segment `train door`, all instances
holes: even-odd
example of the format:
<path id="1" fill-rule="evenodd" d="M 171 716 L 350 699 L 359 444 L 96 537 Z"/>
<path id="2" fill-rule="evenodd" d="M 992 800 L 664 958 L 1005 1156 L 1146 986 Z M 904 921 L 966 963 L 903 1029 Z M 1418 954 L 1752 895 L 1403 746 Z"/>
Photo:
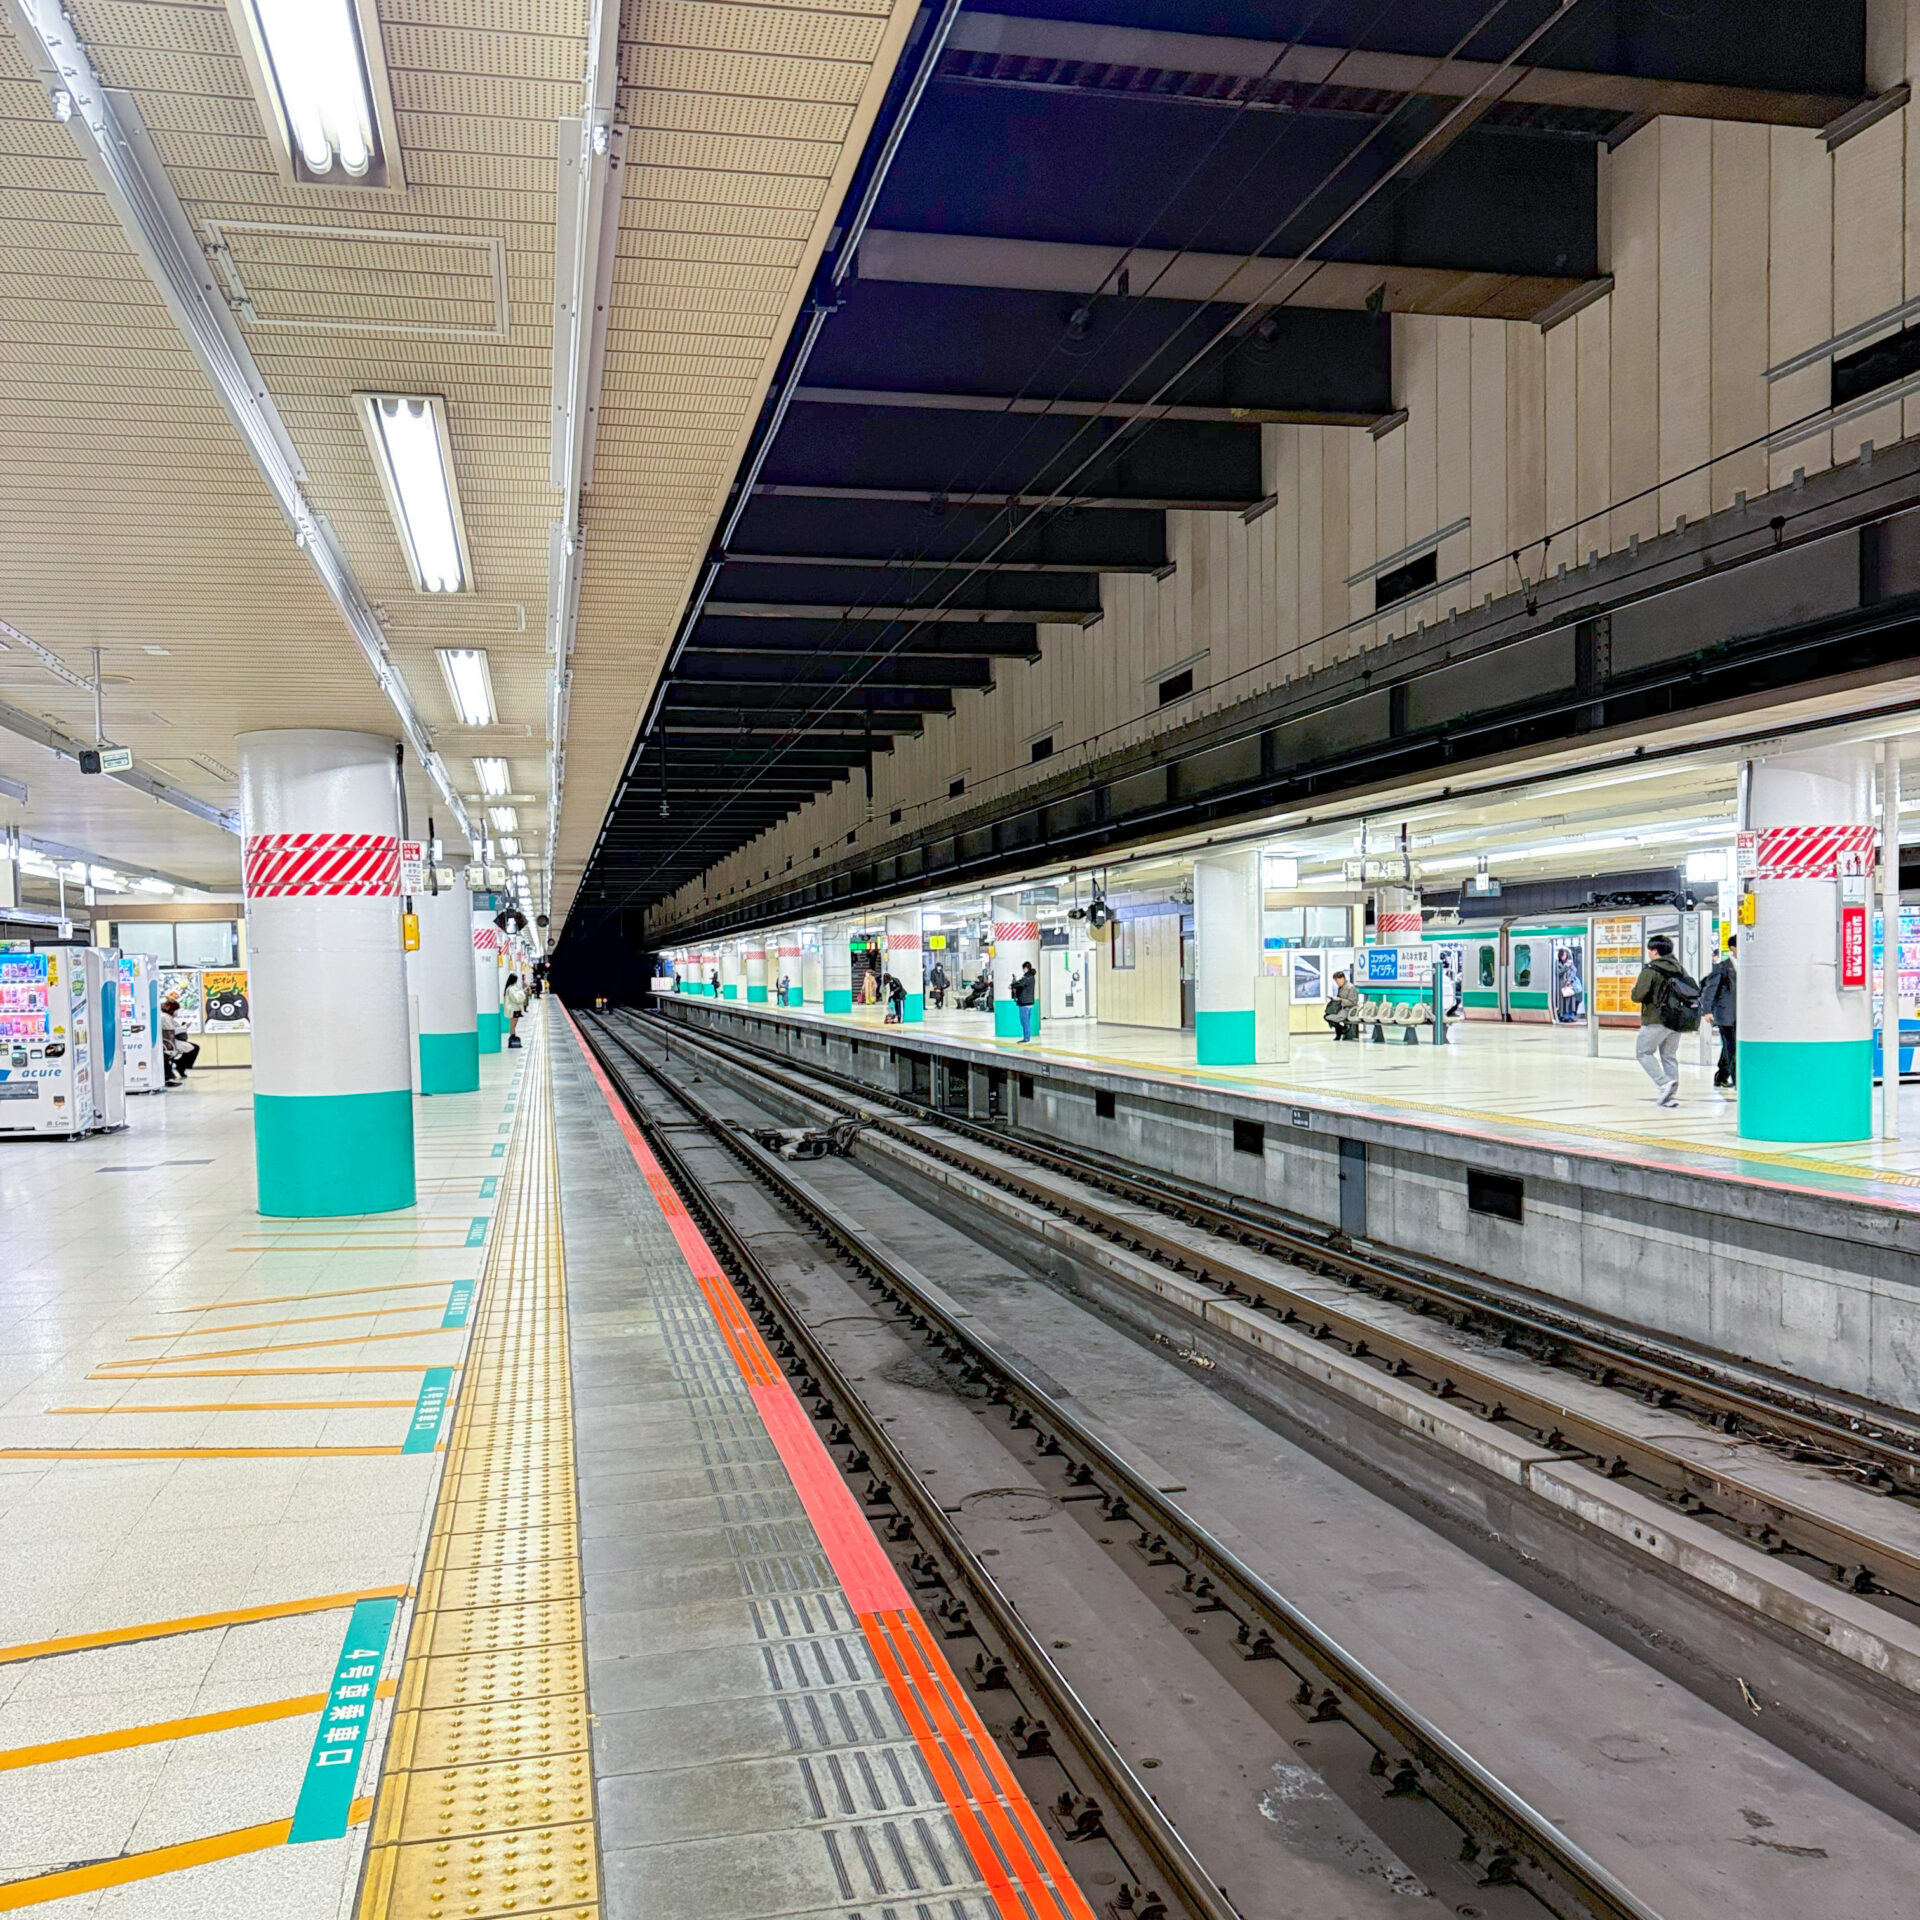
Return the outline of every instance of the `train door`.
<path id="1" fill-rule="evenodd" d="M 1461 958 L 1461 1002 L 1466 1019 L 1491 1021 L 1504 1019 L 1504 971 L 1502 957 L 1502 936 L 1499 928 L 1462 933 L 1459 943 Z"/>

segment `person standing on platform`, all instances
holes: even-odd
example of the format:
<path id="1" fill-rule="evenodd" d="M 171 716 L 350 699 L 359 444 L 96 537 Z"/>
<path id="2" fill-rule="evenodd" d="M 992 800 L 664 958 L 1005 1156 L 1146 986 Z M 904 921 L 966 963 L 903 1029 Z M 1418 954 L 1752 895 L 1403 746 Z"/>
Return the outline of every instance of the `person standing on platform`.
<path id="1" fill-rule="evenodd" d="M 949 978 L 941 962 L 937 959 L 927 977 L 927 985 L 931 1002 L 936 1011 L 944 1008 L 944 997 L 949 984 Z"/>
<path id="2" fill-rule="evenodd" d="M 1641 1008 L 1641 1026 L 1636 1043 L 1636 1058 L 1659 1090 L 1657 1104 L 1666 1108 L 1676 1106 L 1679 1081 L 1678 1053 L 1681 1034 L 1690 1028 L 1676 1024 L 1691 1012 L 1692 1026 L 1697 1027 L 1699 989 L 1673 957 L 1673 941 L 1664 934 L 1655 934 L 1648 942 L 1648 958 L 1631 988 L 1631 999 Z M 1685 1009 L 1676 1004 L 1676 994 L 1687 1002 Z"/>
<path id="3" fill-rule="evenodd" d="M 1021 1027 L 1021 1045 L 1033 1041 L 1033 1011 L 1037 995 L 1037 975 L 1033 963 L 1029 960 L 1012 983 L 1011 991 Z"/>
<path id="4" fill-rule="evenodd" d="M 881 976 L 881 986 L 887 1002 L 885 1024 L 903 1024 L 906 989 L 903 981 L 888 971 Z"/>
<path id="5" fill-rule="evenodd" d="M 1737 981 L 1736 959 L 1737 937 L 1728 936 L 1727 950 L 1702 983 L 1700 996 L 1701 1014 L 1712 1021 L 1718 1035 L 1720 1052 L 1713 1083 L 1716 1088 L 1733 1089 L 1736 1084 Z"/>
<path id="6" fill-rule="evenodd" d="M 509 1036 L 507 1042 L 508 1048 L 520 1048 L 524 1045 L 517 1035 L 517 1025 L 527 1005 L 527 995 L 517 975 L 509 975 L 502 996 L 503 1010 L 509 1015 Z"/>

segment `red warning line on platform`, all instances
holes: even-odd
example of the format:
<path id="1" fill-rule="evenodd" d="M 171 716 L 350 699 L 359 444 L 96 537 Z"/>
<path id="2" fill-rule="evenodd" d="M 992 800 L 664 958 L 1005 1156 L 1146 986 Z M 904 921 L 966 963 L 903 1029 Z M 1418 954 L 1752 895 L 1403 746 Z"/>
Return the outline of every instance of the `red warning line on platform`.
<path id="1" fill-rule="evenodd" d="M 569 1029 L 704 1296 L 874 1654 L 876 1662 L 918 1745 L 1003 1920 L 1093 1920 L 1092 1912 L 1030 1802 L 912 1601 L 834 1461 L 714 1254 L 602 1069 L 563 1007 Z"/>

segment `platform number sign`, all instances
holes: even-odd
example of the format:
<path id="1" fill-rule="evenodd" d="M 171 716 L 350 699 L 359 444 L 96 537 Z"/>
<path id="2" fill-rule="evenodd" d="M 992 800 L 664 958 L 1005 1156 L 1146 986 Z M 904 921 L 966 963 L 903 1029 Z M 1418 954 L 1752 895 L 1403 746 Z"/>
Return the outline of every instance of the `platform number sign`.
<path id="1" fill-rule="evenodd" d="M 1862 989 L 1868 985 L 1868 943 L 1867 910 L 1865 904 L 1843 904 L 1840 911 L 1840 984 L 1843 989 Z"/>
<path id="2" fill-rule="evenodd" d="M 396 1598 L 364 1599 L 355 1605 L 320 1720 L 288 1837 L 290 1843 L 338 1839 L 347 1832 L 362 1759 L 377 1700 L 380 1676 L 398 1605 Z"/>

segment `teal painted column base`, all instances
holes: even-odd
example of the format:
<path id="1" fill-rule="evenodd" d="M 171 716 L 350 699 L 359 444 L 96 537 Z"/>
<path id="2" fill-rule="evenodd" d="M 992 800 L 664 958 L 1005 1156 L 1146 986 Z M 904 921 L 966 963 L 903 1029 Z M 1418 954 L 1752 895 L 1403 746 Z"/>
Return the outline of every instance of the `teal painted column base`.
<path id="1" fill-rule="evenodd" d="M 412 1094 L 404 1090 L 350 1095 L 277 1096 L 256 1094 L 253 1103 L 259 1212 L 272 1217 L 313 1217 L 367 1214 L 410 1207 L 416 1200 Z"/>
<path id="2" fill-rule="evenodd" d="M 1256 1025 L 1254 1011 L 1196 1011 L 1196 1058 L 1199 1065 L 1249 1065 L 1256 1061 Z"/>
<path id="3" fill-rule="evenodd" d="M 478 1013 L 476 1030 L 477 1052 L 481 1054 L 497 1053 L 501 1051 L 504 1023 L 502 1015 L 497 1011 Z"/>
<path id="4" fill-rule="evenodd" d="M 801 988 L 789 988 L 784 1003 L 791 1008 L 800 1008 L 804 1003 L 804 996 Z"/>
<path id="5" fill-rule="evenodd" d="M 923 994 L 908 994 L 904 1000 L 902 1017 L 903 1023 L 920 1023 L 924 1021 L 925 999 Z"/>
<path id="6" fill-rule="evenodd" d="M 728 983 L 723 986 L 722 997 L 727 1000 L 736 1000 L 740 994 L 737 984 Z"/>
<path id="7" fill-rule="evenodd" d="M 747 1001 L 751 1004 L 767 1004 L 769 996 L 769 989 L 763 985 L 755 986 L 750 984 L 747 990 Z"/>
<path id="8" fill-rule="evenodd" d="M 1736 1046 L 1740 1137 L 1748 1139 L 1806 1144 L 1851 1142 L 1872 1139 L 1873 1040 L 1830 1042 L 1752 1041 L 1741 1036 Z"/>
<path id="9" fill-rule="evenodd" d="M 851 1015 L 853 1004 L 851 989 L 823 990 L 823 1012 L 828 1015 Z"/>
<path id="10" fill-rule="evenodd" d="M 450 1094 L 476 1091 L 479 1085 L 478 1032 L 421 1033 L 419 1037 L 420 1081 L 423 1095 Z"/>
<path id="11" fill-rule="evenodd" d="M 1021 1026 L 1018 1007 L 1009 999 L 1000 996 L 993 1005 L 995 1038 L 1011 1038 L 1017 1040 L 1021 1037 Z M 1038 1037 L 1041 1025 L 1041 1012 L 1037 1004 L 1030 1010 L 1034 1036 Z"/>

